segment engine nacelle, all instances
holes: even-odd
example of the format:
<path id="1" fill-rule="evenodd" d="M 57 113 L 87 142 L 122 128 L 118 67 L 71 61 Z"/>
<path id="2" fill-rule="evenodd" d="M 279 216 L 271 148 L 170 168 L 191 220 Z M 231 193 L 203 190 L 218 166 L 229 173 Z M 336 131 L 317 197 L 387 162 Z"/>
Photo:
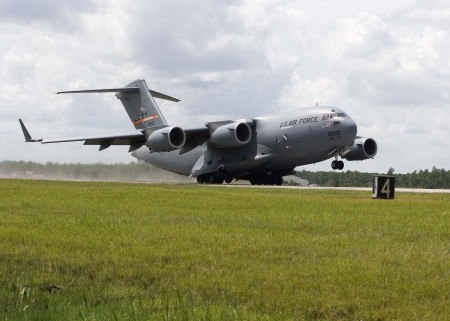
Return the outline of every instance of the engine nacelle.
<path id="1" fill-rule="evenodd" d="M 250 126 L 245 122 L 234 122 L 229 124 L 223 125 L 219 127 L 211 134 L 210 141 L 216 145 L 221 148 L 238 147 L 246 144 L 250 141 L 252 136 L 252 132 Z"/>
<path id="2" fill-rule="evenodd" d="M 342 157 L 350 161 L 357 160 L 363 160 L 367 159 L 372 158 L 377 154 L 377 144 L 374 139 L 370 138 L 359 137 L 355 140 L 353 144 L 349 149 L 350 151 L 344 155 Z"/>
<path id="3" fill-rule="evenodd" d="M 185 132 L 182 128 L 178 127 L 166 127 L 155 131 L 150 134 L 146 142 L 146 146 L 150 149 L 155 152 L 166 152 L 174 150 L 181 148 L 185 144 L 186 138 Z"/>

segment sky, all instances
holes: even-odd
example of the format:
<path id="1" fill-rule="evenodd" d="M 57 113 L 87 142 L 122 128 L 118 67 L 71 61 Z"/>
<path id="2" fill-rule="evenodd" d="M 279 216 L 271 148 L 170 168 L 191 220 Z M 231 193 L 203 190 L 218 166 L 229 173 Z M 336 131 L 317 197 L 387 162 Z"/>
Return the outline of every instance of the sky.
<path id="1" fill-rule="evenodd" d="M 450 2 L 446 0 L 348 0 L 344 1 L 264 0 L 230 1 L 126 0 L 0 0 L 0 160 L 72 163 L 128 163 L 134 161 L 126 147 L 113 146 L 99 153 L 97 146 L 83 146 L 81 142 L 45 145 L 25 143 L 18 121 L 22 117 L 34 138 L 45 138 L 123 132 L 134 129 L 123 107 L 113 94 L 55 95 L 56 91 L 119 87 L 139 78 L 144 78 L 151 89 L 179 98 L 179 103 L 157 100 L 169 124 L 189 127 L 201 125 L 208 121 L 273 115 L 314 105 L 335 106 L 344 110 L 358 124 L 358 135 L 375 139 L 378 145 L 378 153 L 374 159 L 346 163 L 345 170 L 386 173 L 390 167 L 400 174 L 435 167 L 450 170 L 450 29 Z M 330 170 L 330 160 L 300 168 L 313 171 Z"/>

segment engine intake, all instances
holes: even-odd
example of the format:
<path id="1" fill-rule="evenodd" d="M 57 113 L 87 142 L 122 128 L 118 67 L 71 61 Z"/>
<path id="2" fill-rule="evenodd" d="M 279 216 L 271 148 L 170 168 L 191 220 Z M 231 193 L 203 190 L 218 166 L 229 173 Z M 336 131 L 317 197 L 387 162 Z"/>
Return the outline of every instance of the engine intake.
<path id="1" fill-rule="evenodd" d="M 344 158 L 350 161 L 357 160 L 363 160 L 367 159 L 372 158 L 377 154 L 377 144 L 375 140 L 371 138 L 360 137 L 356 139 L 351 147 L 349 152 L 342 156 Z"/>
<path id="2" fill-rule="evenodd" d="M 150 149 L 155 152 L 166 152 L 182 148 L 186 141 L 186 136 L 184 130 L 179 127 L 166 127 L 155 131 L 151 133 L 146 142 L 146 146 Z"/>
<path id="3" fill-rule="evenodd" d="M 234 147 L 238 147 L 246 144 L 250 141 L 252 136 L 252 132 L 250 126 L 245 122 L 234 122 L 229 124 L 223 125 L 219 127 L 211 134 L 210 141 L 219 147 L 224 148 Z"/>

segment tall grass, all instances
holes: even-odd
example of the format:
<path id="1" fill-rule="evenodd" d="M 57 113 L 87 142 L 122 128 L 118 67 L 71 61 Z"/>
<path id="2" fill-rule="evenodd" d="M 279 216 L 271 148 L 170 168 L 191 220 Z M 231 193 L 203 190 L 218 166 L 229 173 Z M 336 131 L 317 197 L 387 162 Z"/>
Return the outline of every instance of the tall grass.
<path id="1" fill-rule="evenodd" d="M 0 180 L 0 320 L 339 320 L 450 320 L 450 194 L 397 194 L 395 201 L 372 200 L 369 192 L 234 188 L 190 185 L 178 186 L 130 184 Z"/>

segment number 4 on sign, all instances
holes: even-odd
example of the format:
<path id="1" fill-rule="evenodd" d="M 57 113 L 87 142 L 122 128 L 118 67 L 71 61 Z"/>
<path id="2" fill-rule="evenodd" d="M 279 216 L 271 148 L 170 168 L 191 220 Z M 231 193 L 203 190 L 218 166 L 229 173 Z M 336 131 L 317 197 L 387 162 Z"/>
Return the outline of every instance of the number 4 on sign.
<path id="1" fill-rule="evenodd" d="M 381 193 L 386 193 L 387 197 L 388 198 L 389 198 L 390 190 L 390 181 L 391 180 L 387 179 L 384 184 L 381 190 Z"/>

